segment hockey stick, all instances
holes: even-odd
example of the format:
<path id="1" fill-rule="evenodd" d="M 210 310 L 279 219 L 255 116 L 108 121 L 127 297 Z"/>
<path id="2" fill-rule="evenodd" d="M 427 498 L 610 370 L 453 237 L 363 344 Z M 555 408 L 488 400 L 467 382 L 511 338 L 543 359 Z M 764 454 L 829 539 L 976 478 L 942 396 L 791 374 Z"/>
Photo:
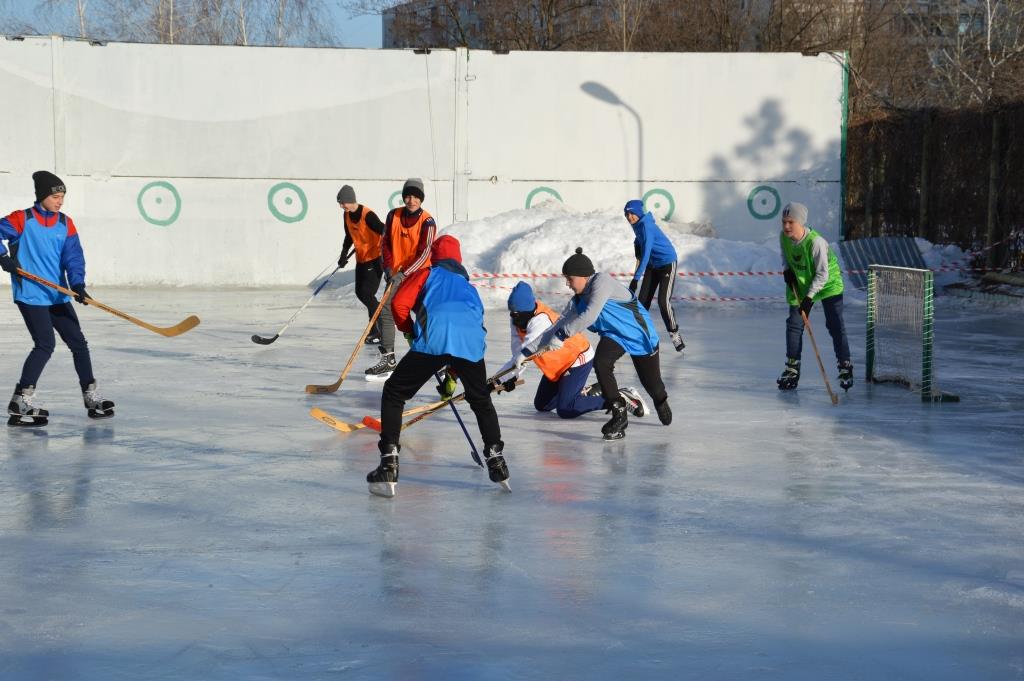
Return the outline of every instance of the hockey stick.
<path id="1" fill-rule="evenodd" d="M 271 337 L 263 337 L 255 334 L 251 336 L 252 342 L 263 345 L 269 345 L 276 341 L 285 331 L 288 327 L 304 310 L 327 284 L 330 280 L 341 268 L 339 266 L 321 283 L 307 300 L 291 317 L 278 332 Z"/>
<path id="2" fill-rule="evenodd" d="M 825 370 L 822 362 L 807 313 L 802 310 L 800 312 L 805 327 L 808 333 L 824 382 L 832 404 L 837 406 L 838 402 L 838 397 L 832 390 Z M 791 289 L 796 299 L 799 300 L 795 286 L 791 284 Z"/>
<path id="3" fill-rule="evenodd" d="M 362 349 L 366 338 L 367 338 L 382 310 L 384 305 L 388 303 L 393 284 L 389 283 L 386 288 L 377 309 L 371 317 L 362 335 L 358 340 L 354 350 L 337 381 L 329 385 L 319 385 L 311 384 L 306 386 L 305 392 L 311 394 L 317 394 L 332 393 L 337 391 L 347 376 L 355 360 Z"/>
<path id="4" fill-rule="evenodd" d="M 454 415 L 470 445 L 471 449 L 471 456 L 473 460 L 478 466 L 483 467 L 484 465 L 475 444 L 464 423 L 454 403 L 450 399 L 448 403 L 451 408 Z M 444 382 L 439 372 L 434 374 L 439 386 L 443 388 Z"/>
<path id="5" fill-rule="evenodd" d="M 143 321 L 114 308 L 86 296 L 85 300 L 87 304 L 97 307 L 114 315 L 148 330 L 166 337 L 172 337 L 180 335 L 192 329 L 200 323 L 198 316 L 192 315 L 175 325 L 168 327 L 158 327 Z M 78 294 L 71 290 L 18 268 L 16 273 L 27 279 L 54 289 L 66 295 L 76 298 Z"/>
<path id="6" fill-rule="evenodd" d="M 338 419 L 320 408 L 314 408 L 309 412 L 311 417 L 328 425 L 335 429 L 345 433 L 353 432 L 360 429 L 367 428 L 368 424 L 364 422 L 353 424 L 347 423 Z M 443 401 L 423 405 L 406 410 L 402 413 L 403 417 L 415 415 L 433 409 L 443 405 Z"/>

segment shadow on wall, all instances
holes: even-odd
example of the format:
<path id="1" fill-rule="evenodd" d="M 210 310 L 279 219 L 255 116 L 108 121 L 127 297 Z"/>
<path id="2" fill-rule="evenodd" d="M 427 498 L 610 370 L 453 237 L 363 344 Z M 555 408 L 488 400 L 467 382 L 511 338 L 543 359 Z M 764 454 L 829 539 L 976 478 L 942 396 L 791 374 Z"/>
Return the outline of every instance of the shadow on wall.
<path id="1" fill-rule="evenodd" d="M 790 201 L 799 201 L 809 206 L 809 223 L 831 241 L 839 238 L 840 202 L 829 199 L 840 179 L 840 141 L 837 139 L 816 150 L 810 135 L 802 129 L 787 126 L 779 100 L 771 99 L 763 102 L 758 111 L 744 120 L 750 137 L 733 148 L 731 154 L 714 156 L 710 161 L 704 192 L 702 215 L 713 217 L 718 233 L 726 232 L 734 239 L 762 242 L 778 234 L 781 208 Z M 765 168 L 772 168 L 771 176 L 764 176 Z"/>

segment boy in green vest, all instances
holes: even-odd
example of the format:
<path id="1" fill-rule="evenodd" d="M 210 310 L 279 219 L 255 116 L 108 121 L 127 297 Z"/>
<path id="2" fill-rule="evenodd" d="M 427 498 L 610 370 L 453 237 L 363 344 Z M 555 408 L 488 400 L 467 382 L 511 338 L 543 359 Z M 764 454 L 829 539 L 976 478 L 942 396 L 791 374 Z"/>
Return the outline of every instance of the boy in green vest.
<path id="1" fill-rule="evenodd" d="M 853 368 L 842 312 L 844 286 L 837 259 L 826 240 L 816 231 L 805 226 L 808 214 L 807 206 L 792 201 L 782 210 L 782 227 L 780 238 L 789 313 L 786 326 L 787 359 L 785 368 L 777 382 L 780 391 L 796 389 L 799 380 L 803 329 L 802 313 L 809 314 L 815 301 L 820 301 L 825 315 L 827 329 L 832 339 L 839 370 L 839 384 L 846 391 L 853 385 Z"/>

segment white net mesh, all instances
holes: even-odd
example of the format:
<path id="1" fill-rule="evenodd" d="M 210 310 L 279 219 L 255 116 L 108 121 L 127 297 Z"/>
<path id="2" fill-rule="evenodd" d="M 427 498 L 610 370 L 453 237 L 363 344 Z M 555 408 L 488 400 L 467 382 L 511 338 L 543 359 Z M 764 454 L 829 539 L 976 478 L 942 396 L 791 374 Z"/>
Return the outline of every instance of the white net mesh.
<path id="1" fill-rule="evenodd" d="M 926 270 L 894 267 L 870 266 L 868 333 L 869 370 L 873 381 L 900 383 L 915 391 L 936 391 L 931 364 L 931 330 L 932 290 L 931 273 Z"/>

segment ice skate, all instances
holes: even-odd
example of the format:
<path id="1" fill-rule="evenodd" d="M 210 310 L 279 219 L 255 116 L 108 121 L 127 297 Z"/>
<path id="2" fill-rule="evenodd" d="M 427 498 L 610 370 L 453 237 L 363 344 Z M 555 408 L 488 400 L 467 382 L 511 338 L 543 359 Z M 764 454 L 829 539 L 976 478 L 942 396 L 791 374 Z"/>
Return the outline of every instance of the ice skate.
<path id="1" fill-rule="evenodd" d="M 671 424 L 672 420 L 672 413 L 668 403 L 667 399 L 659 404 L 654 405 L 661 423 L 667 426 Z"/>
<path id="2" fill-rule="evenodd" d="M 672 343 L 674 347 L 677 352 L 682 352 L 685 347 L 685 343 L 679 331 L 677 330 L 670 334 L 670 338 Z"/>
<path id="3" fill-rule="evenodd" d="M 100 396 L 95 381 L 83 389 L 83 402 L 88 414 L 89 418 L 99 419 L 108 418 L 114 416 L 114 411 L 115 403 Z"/>
<path id="4" fill-rule="evenodd" d="M 791 390 L 797 388 L 800 376 L 800 359 L 787 358 L 786 365 L 781 375 L 777 380 L 779 390 Z"/>
<path id="5" fill-rule="evenodd" d="M 367 381 L 385 381 L 391 374 L 397 365 L 397 363 L 393 352 L 382 350 L 380 360 L 365 371 L 365 377 Z"/>
<path id="6" fill-rule="evenodd" d="M 619 390 L 619 393 L 626 402 L 629 413 L 637 417 L 644 417 L 648 412 L 647 406 L 637 389 L 633 387 L 628 387 Z"/>
<path id="7" fill-rule="evenodd" d="M 581 390 L 581 395 L 586 396 L 595 397 L 599 397 L 604 396 L 599 383 L 595 382 L 595 383 L 585 387 Z"/>
<path id="8" fill-rule="evenodd" d="M 47 425 L 49 412 L 34 403 L 35 386 L 18 386 L 12 396 L 8 406 L 8 426 L 42 426 Z"/>
<path id="9" fill-rule="evenodd" d="M 399 476 L 399 453 L 400 449 L 399 445 L 379 443 L 379 449 L 381 453 L 378 467 L 367 475 L 366 479 L 368 483 L 370 493 L 381 497 L 390 498 L 395 496 L 397 483 Z"/>
<path id="10" fill-rule="evenodd" d="M 626 401 L 621 397 L 611 404 L 607 411 L 611 416 L 610 420 L 602 426 L 602 432 L 605 441 L 611 441 L 623 439 L 625 435 L 625 430 L 628 425 L 628 407 Z"/>
<path id="11" fill-rule="evenodd" d="M 840 387 L 845 391 L 847 391 L 853 386 L 853 366 L 851 360 L 847 360 L 838 364 L 839 373 L 838 378 Z"/>
<path id="12" fill-rule="evenodd" d="M 508 481 L 509 474 L 506 462 L 502 454 L 503 450 L 503 441 L 498 441 L 497 443 L 490 445 L 485 449 L 484 454 L 490 480 L 498 484 L 507 492 L 512 492 L 511 487 Z"/>
<path id="13" fill-rule="evenodd" d="M 378 331 L 374 327 L 366 337 L 364 341 L 364 345 L 379 345 L 381 341 L 381 337 Z"/>

